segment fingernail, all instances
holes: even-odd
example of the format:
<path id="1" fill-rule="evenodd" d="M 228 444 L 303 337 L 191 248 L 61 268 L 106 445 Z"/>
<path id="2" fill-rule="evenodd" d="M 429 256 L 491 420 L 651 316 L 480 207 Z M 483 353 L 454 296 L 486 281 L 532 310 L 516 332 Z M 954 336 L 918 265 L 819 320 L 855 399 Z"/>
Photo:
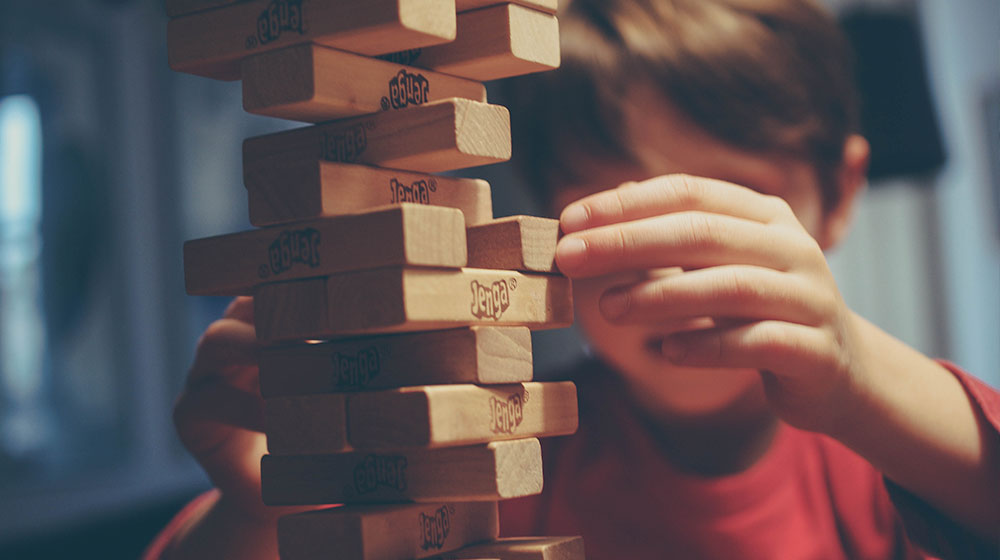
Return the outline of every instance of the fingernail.
<path id="1" fill-rule="evenodd" d="M 629 308 L 629 297 L 626 291 L 608 291 L 601 299 L 599 303 L 600 309 L 604 316 L 610 319 L 616 319 L 625 315 Z"/>
<path id="2" fill-rule="evenodd" d="M 665 357 L 672 362 L 678 363 L 684 360 L 687 353 L 687 347 L 675 338 L 671 337 L 664 340 L 661 349 Z"/>
<path id="3" fill-rule="evenodd" d="M 567 233 L 578 231 L 584 229 L 589 219 L 588 213 L 583 205 L 579 204 L 572 204 L 567 207 L 563 211 L 560 219 L 563 231 Z"/>
<path id="4" fill-rule="evenodd" d="M 561 239 L 557 245 L 556 256 L 557 264 L 561 271 L 566 271 L 575 268 L 582 264 L 586 259 L 587 244 L 582 240 L 574 237 L 569 237 Z"/>

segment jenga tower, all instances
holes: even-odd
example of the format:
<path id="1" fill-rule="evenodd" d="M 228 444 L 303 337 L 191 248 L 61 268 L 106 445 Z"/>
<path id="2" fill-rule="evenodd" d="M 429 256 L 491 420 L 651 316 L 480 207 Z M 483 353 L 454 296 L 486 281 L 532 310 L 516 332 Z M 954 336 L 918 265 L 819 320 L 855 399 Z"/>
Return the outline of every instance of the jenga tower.
<path id="1" fill-rule="evenodd" d="M 252 224 L 261 229 L 187 242 L 184 248 L 186 288 L 192 295 L 253 295 L 257 336 L 266 346 L 260 360 L 261 394 L 265 397 L 268 451 L 262 462 L 262 497 L 269 505 L 345 505 L 287 516 L 278 521 L 279 548 L 283 560 L 405 560 L 423 558 L 583 560 L 583 543 L 578 537 L 499 539 L 497 500 L 536 494 L 543 488 L 539 437 L 571 434 L 577 427 L 576 389 L 572 383 L 534 383 L 529 329 L 565 327 L 573 321 L 570 282 L 553 268 L 558 221 L 525 215 L 493 220 L 490 187 L 485 181 L 429 174 L 502 161 L 510 157 L 509 117 L 506 108 L 488 104 L 481 82 L 558 67 L 559 49 L 556 0 L 276 0 L 167 0 L 169 56 L 172 69 L 217 79 L 242 80 L 244 106 L 249 112 L 317 124 L 244 141 L 244 179 Z"/>

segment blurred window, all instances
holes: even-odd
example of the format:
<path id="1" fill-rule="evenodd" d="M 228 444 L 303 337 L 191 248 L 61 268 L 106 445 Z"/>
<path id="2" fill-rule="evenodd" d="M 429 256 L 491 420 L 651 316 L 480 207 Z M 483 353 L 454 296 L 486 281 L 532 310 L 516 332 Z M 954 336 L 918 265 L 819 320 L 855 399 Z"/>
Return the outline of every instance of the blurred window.
<path id="1" fill-rule="evenodd" d="M 46 352 L 46 331 L 40 291 L 41 281 L 41 124 L 38 106 L 29 95 L 13 95 L 0 99 L 0 396 L 4 404 L 0 418 L 0 445 L 4 454 L 14 460 L 27 456 L 43 447 L 51 436 L 52 422 L 43 393 L 45 384 L 44 359 Z"/>

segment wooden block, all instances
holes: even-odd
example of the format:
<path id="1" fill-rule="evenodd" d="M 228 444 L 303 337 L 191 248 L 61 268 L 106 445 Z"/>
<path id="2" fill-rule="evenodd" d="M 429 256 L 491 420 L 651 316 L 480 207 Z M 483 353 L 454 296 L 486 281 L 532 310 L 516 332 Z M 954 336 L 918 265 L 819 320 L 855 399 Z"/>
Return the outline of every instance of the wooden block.
<path id="1" fill-rule="evenodd" d="M 189 241 L 184 244 L 185 277 L 187 292 L 194 295 L 229 295 L 250 294 L 255 284 L 320 276 L 337 272 L 404 264 L 413 266 L 460 267 L 466 263 L 466 245 L 464 239 L 464 217 L 457 209 L 406 203 L 377 209 L 362 213 L 321 219 L 289 226 L 254 230 Z"/>
<path id="2" fill-rule="evenodd" d="M 170 17 L 175 17 L 236 3 L 242 0 L 165 0 L 166 13 Z"/>
<path id="3" fill-rule="evenodd" d="M 456 35 L 455 0 L 253 0 L 173 18 L 168 22 L 167 31 L 169 65 L 175 70 L 223 80 L 240 79 L 240 60 L 248 56 L 296 44 L 312 42 L 360 54 L 375 55 L 406 49 L 420 48 L 453 40 Z"/>
<path id="4" fill-rule="evenodd" d="M 400 451 L 383 454 L 360 452 L 330 455 L 264 456 L 261 463 L 262 494 L 264 503 L 271 505 L 312 505 L 348 503 L 475 501 L 493 501 L 536 494 L 542 491 L 542 461 L 539 440 L 531 438 L 483 445 L 426 450 Z"/>
<path id="5" fill-rule="evenodd" d="M 495 539 L 498 533 L 498 515 L 496 502 L 456 502 L 445 504 L 422 504 L 379 506 L 359 506 L 339 507 L 285 516 L 278 519 L 278 535 L 279 553 L 282 560 L 315 560 L 321 558 L 341 560 L 403 560 L 420 559 L 457 549 L 473 543 Z"/>
<path id="6" fill-rule="evenodd" d="M 486 102 L 486 89 L 481 83 L 422 69 L 409 67 L 312 44 L 303 44 L 246 58 L 242 64 L 243 107 L 250 113 L 308 122 L 321 122 L 389 110 L 401 109 L 434 101 L 456 97 Z"/>
<path id="7" fill-rule="evenodd" d="M 370 333 L 406 332 L 444 329 L 475 325 L 525 326 L 537 329 L 565 327 L 572 323 L 573 314 L 571 284 L 565 277 L 471 268 L 457 270 L 404 268 L 394 267 L 339 274 L 323 278 L 260 285 L 255 290 L 254 308 L 257 337 L 263 341 L 284 341 L 325 339 Z"/>
<path id="8" fill-rule="evenodd" d="M 346 163 L 358 163 L 423 172 L 445 171 L 505 161 L 511 156 L 509 114 L 505 107 L 456 98 L 394 111 L 300 128 L 246 139 L 243 146 L 245 180 L 249 180 L 263 168 L 296 160 L 322 160 Z"/>
<path id="9" fill-rule="evenodd" d="M 351 394 L 348 403 L 349 440 L 354 447 L 366 449 L 392 449 L 406 447 L 448 447 L 530 437 L 545 437 L 571 434 L 577 429 L 577 402 L 575 385 L 570 382 L 544 383 L 527 383 L 496 386 L 450 385 L 411 387 L 382 391 Z"/>
<path id="10" fill-rule="evenodd" d="M 533 375 L 530 331 L 523 327 L 474 327 L 470 328 L 352 339 L 336 342 L 270 347 L 262 350 L 259 361 L 261 394 L 265 397 L 381 389 L 413 385 L 468 383 L 489 385 L 530 381 Z"/>
<path id="11" fill-rule="evenodd" d="M 503 4 L 459 14 L 457 37 L 452 43 L 386 55 L 385 59 L 476 80 L 486 81 L 554 69 L 560 65 L 559 31 L 557 18 L 551 14 L 513 4 Z"/>
<path id="12" fill-rule="evenodd" d="M 558 10 L 558 0 L 512 0 L 513 3 L 529 8 L 552 14 L 556 14 Z M 506 3 L 502 0 L 456 0 L 456 9 L 460 12 L 464 12 L 496 5 Z"/>
<path id="13" fill-rule="evenodd" d="M 529 216 L 512 216 L 495 220 L 467 228 L 468 258 L 470 267 L 514 270 L 551 273 L 558 272 L 555 262 L 555 249 L 559 234 L 559 220 Z"/>
<path id="14" fill-rule="evenodd" d="M 301 453 L 305 448 L 313 453 L 340 453 L 352 450 L 348 442 L 346 416 L 347 397 L 342 394 L 330 394 L 310 396 L 284 397 L 265 399 L 265 429 L 269 453 L 278 454 Z M 305 431 L 302 426 L 310 426 Z"/>
<path id="15" fill-rule="evenodd" d="M 581 537 L 520 537 L 518 538 L 506 538 L 487 543 L 472 545 L 441 556 L 434 560 L 469 560 L 490 557 L 496 557 L 502 560 L 585 560 L 584 542 Z"/>
<path id="16" fill-rule="evenodd" d="M 431 175 L 349 164 L 343 164 L 317 160 L 297 160 L 293 157 L 291 163 L 256 167 L 253 174 L 245 177 L 248 192 L 250 220 L 255 226 L 264 226 L 308 219 L 352 213 L 375 207 L 406 202 L 458 208 L 464 213 L 466 225 L 477 225 L 492 219 L 492 203 L 489 183 L 480 179 L 471 179 Z"/>

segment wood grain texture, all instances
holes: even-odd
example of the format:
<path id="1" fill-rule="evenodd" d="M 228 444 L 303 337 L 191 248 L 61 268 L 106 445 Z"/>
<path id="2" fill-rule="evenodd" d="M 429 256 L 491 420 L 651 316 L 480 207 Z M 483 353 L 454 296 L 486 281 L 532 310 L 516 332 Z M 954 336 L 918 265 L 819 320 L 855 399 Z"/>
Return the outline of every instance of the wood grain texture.
<path id="1" fill-rule="evenodd" d="M 167 28 L 168 59 L 171 69 L 216 79 L 235 80 L 240 78 L 240 61 L 245 57 L 292 45 L 313 42 L 365 55 L 375 55 L 416 48 L 452 41 L 456 35 L 455 0 L 256 0 L 233 4 L 170 19 Z"/>
<path id="2" fill-rule="evenodd" d="M 247 139 L 243 145 L 245 181 L 273 166 L 281 166 L 295 160 L 322 160 L 346 163 L 357 163 L 422 172 L 436 172 L 500 162 L 509 159 L 511 150 L 509 113 L 505 107 L 461 99 L 449 99 L 401 110 L 310 126 Z"/>
<path id="3" fill-rule="evenodd" d="M 165 7 L 168 17 L 175 17 L 223 6 L 237 3 L 245 0 L 165 0 Z"/>
<path id="4" fill-rule="evenodd" d="M 403 268 L 395 267 L 333 275 L 329 277 L 261 285 L 256 288 L 254 302 L 256 330 L 259 340 L 266 342 L 325 339 L 365 334 L 445 329 L 476 325 L 524 326 L 535 329 L 556 328 L 571 325 L 573 318 L 572 292 L 569 280 L 559 276 L 470 268 L 458 270 Z"/>
<path id="5" fill-rule="evenodd" d="M 497 506 L 495 502 L 453 502 L 455 503 L 340 507 L 285 516 L 278 519 L 278 535 L 279 553 L 282 560 L 314 560 L 322 558 L 341 560 L 403 560 L 422 559 L 478 542 L 495 539 L 499 531 Z"/>
<path id="6" fill-rule="evenodd" d="M 466 234 L 470 267 L 515 270 L 531 272 L 554 273 L 558 272 L 555 262 L 555 250 L 559 235 L 559 220 L 529 216 L 511 216 L 493 220 L 489 222 L 469 227 Z"/>
<path id="7" fill-rule="evenodd" d="M 551 14 L 556 14 L 558 9 L 558 0 L 512 0 L 512 3 Z M 507 3 L 502 0 L 456 0 L 456 9 L 460 12 L 464 12 L 491 6 Z"/>
<path id="8" fill-rule="evenodd" d="M 463 98 L 486 102 L 486 89 L 481 83 L 432 71 L 405 66 L 312 44 L 303 44 L 246 58 L 242 63 L 243 107 L 248 112 L 267 116 L 314 123 L 391 110 L 396 110 L 448 98 Z"/>
<path id="9" fill-rule="evenodd" d="M 267 438 L 268 452 L 275 454 L 300 453 L 304 450 L 316 450 L 312 453 L 340 453 L 352 450 L 348 442 L 346 413 L 347 399 L 342 393 L 313 396 L 283 397 L 265 399 L 265 431 Z"/>
<path id="10" fill-rule="evenodd" d="M 495 557 L 505 560 L 585 560 L 584 540 L 580 537 L 521 537 L 499 539 L 492 542 L 473 545 L 442 555 L 434 560 L 470 560 L 491 557 Z"/>
<path id="11" fill-rule="evenodd" d="M 559 31 L 557 18 L 551 14 L 514 4 L 501 4 L 490 7 L 458 14 L 457 38 L 452 42 L 405 53 L 397 53 L 396 58 L 407 54 L 408 64 L 474 80 L 487 81 L 554 69 L 560 65 Z"/>
<path id="12" fill-rule="evenodd" d="M 352 446 L 362 449 L 390 449 L 410 447 L 428 448 L 457 446 L 530 437 L 545 437 L 571 434 L 577 429 L 577 402 L 575 385 L 570 382 L 545 383 L 529 382 L 520 384 L 495 386 L 449 385 L 415 387 L 351 394 L 348 403 L 349 440 Z"/>
<path id="13" fill-rule="evenodd" d="M 413 385 L 471 383 L 487 385 L 531 381 L 533 373 L 530 331 L 523 327 L 483 327 L 349 339 L 343 341 L 263 348 L 260 355 L 259 364 L 261 394 L 265 397 L 381 389 Z"/>
<path id="14" fill-rule="evenodd" d="M 492 219 L 492 205 L 490 185 L 484 180 L 441 176 L 317 160 L 303 160 L 292 157 L 290 163 L 255 167 L 254 173 L 245 177 L 248 194 L 250 219 L 252 224 L 259 227 L 358 212 L 375 207 L 406 202 L 456 208 L 463 212 L 466 225 L 477 225 Z"/>
<path id="15" fill-rule="evenodd" d="M 397 451 L 382 453 L 359 452 L 327 455 L 263 456 L 261 464 L 262 493 L 264 502 L 269 505 L 306 505 L 403 502 L 492 501 L 537 494 L 542 490 L 542 463 L 540 443 L 537 439 L 530 438 L 482 445 L 426 450 Z"/>
<path id="16" fill-rule="evenodd" d="M 254 230 L 188 241 L 184 245 L 185 280 L 188 293 L 195 295 L 230 295 L 251 294 L 256 284 L 320 276 L 338 272 L 396 265 L 443 267 L 460 267 L 466 264 L 464 217 L 457 209 L 405 203 L 354 214 L 303 222 L 295 225 Z"/>

